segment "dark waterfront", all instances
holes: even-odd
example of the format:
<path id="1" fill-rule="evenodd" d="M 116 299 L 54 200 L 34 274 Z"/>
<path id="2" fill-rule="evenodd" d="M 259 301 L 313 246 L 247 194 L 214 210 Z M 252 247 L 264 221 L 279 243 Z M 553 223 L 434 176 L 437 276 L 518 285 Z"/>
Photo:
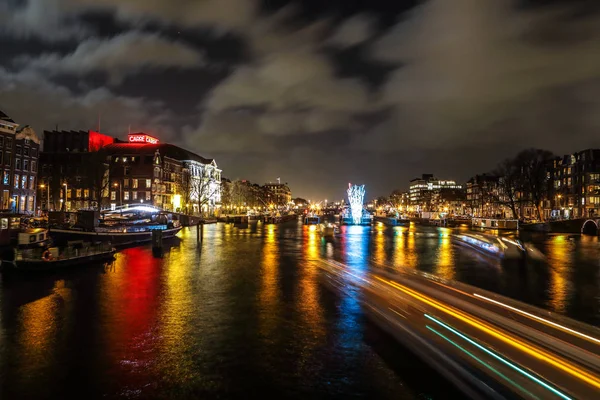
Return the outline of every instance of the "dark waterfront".
<path id="1" fill-rule="evenodd" d="M 326 289 L 319 280 L 319 258 L 333 258 L 355 269 L 406 266 L 471 284 L 599 325 L 599 273 L 600 245 L 596 238 L 563 235 L 531 238 L 548 257 L 548 265 L 531 265 L 524 269 L 493 266 L 453 245 L 447 229 L 427 227 L 344 227 L 333 242 L 325 242 L 313 228 L 292 223 L 240 230 L 229 225 L 206 225 L 200 252 L 197 247 L 195 230 L 183 230 L 180 240 L 167 249 L 163 259 L 153 258 L 150 247 L 128 249 L 119 254 L 115 263 L 107 269 L 94 267 L 35 277 L 2 277 L 0 300 L 0 373 L 3 398 L 58 398 L 68 395 L 84 398 L 245 398 L 271 394 L 288 397 L 457 398 L 448 384 L 407 351 L 365 320 L 357 300 L 349 296 L 340 297 Z"/>

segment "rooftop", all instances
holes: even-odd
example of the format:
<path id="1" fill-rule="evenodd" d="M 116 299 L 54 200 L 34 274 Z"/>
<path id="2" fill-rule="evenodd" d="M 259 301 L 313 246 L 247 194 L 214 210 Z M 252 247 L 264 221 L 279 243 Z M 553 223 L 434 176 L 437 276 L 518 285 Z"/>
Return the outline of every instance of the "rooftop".
<path id="1" fill-rule="evenodd" d="M 157 144 L 135 143 L 127 143 L 115 143 L 105 146 L 105 149 L 116 154 L 126 154 L 141 155 L 139 154 L 154 155 L 157 149 L 162 156 L 166 156 L 178 160 L 189 160 L 198 162 L 204 164 L 210 164 L 215 160 L 205 158 L 196 154 L 171 144 L 161 143 Z"/>
<path id="2" fill-rule="evenodd" d="M 15 123 L 15 121 L 13 120 L 6 114 L 0 110 L 0 120 L 3 120 L 8 122 Z"/>

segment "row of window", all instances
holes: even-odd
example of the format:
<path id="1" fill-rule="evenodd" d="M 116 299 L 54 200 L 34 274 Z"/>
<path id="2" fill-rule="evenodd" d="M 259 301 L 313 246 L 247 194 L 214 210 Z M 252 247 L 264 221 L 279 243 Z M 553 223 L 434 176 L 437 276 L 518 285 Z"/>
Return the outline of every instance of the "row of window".
<path id="1" fill-rule="evenodd" d="M 25 189 L 29 188 L 31 190 L 35 190 L 35 177 L 31 176 L 15 174 L 13 183 L 15 189 Z M 2 183 L 5 185 L 10 185 L 10 171 L 3 171 Z"/>
<path id="2" fill-rule="evenodd" d="M 26 189 L 35 190 L 35 177 L 31 176 L 15 174 L 14 177 L 14 189 Z M 7 171 L 4 172 L 3 183 L 8 181 L 7 175 Z"/>
<path id="3" fill-rule="evenodd" d="M 140 185 L 140 184 L 145 183 L 145 188 L 151 188 L 152 186 L 151 179 L 131 179 L 131 186 L 134 190 L 141 186 Z M 125 188 L 129 188 L 130 186 L 130 180 L 129 178 L 125 178 L 124 180 L 123 178 L 123 187 Z"/>
<path id="4" fill-rule="evenodd" d="M 134 191 L 132 192 L 128 191 L 124 191 L 123 194 L 123 201 L 134 200 L 143 200 L 150 201 L 152 198 L 152 192 L 150 191 L 140 192 Z M 117 192 L 115 191 L 111 191 L 111 200 L 113 201 L 117 200 Z"/>
<path id="5" fill-rule="evenodd" d="M 20 145 L 16 145 L 15 152 L 18 155 L 22 155 L 28 157 L 30 156 L 36 158 L 37 156 L 37 148 L 31 148 L 27 146 L 24 147 Z M 13 139 L 8 137 L 0 136 L 0 149 L 5 147 L 8 151 L 12 150 Z"/>

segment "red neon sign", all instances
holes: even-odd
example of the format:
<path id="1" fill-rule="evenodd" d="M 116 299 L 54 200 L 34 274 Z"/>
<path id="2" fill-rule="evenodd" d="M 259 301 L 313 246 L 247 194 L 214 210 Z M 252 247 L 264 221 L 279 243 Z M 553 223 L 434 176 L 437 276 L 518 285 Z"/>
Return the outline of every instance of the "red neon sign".
<path id="1" fill-rule="evenodd" d="M 143 143 L 156 144 L 160 141 L 158 139 L 153 137 L 146 134 L 129 134 L 128 137 L 128 141 L 131 143 Z"/>

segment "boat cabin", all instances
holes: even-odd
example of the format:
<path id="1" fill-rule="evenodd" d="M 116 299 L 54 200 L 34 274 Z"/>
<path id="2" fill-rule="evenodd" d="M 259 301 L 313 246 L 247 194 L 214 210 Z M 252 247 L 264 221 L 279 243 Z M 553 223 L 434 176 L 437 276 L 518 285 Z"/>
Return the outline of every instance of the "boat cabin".
<path id="1" fill-rule="evenodd" d="M 5 247 L 11 246 L 28 247 L 44 244 L 48 239 L 48 229 L 41 227 L 44 223 L 38 219 L 34 219 L 29 216 L 9 213 L 0 213 L 0 246 Z"/>

